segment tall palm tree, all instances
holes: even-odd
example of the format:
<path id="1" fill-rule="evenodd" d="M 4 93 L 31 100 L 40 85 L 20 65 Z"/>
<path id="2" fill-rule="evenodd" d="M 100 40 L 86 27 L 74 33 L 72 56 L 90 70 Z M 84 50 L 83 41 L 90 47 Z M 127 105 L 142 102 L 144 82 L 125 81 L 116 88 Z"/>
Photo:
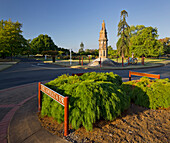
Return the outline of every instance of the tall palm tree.
<path id="1" fill-rule="evenodd" d="M 120 55 L 122 55 L 123 58 L 125 55 L 128 55 L 129 49 L 129 43 L 130 39 L 129 41 L 130 37 L 129 39 L 130 28 L 126 21 L 126 17 L 128 17 L 128 13 L 124 10 L 121 11 L 120 21 L 118 25 L 118 32 L 117 36 L 121 36 L 120 37 L 117 43 L 117 48 Z"/>

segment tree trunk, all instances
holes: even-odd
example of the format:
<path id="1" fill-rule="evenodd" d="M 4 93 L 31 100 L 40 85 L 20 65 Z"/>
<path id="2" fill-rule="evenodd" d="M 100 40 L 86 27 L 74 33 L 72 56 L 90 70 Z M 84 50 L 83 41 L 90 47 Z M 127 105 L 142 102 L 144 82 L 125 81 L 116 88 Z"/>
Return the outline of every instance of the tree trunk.
<path id="1" fill-rule="evenodd" d="M 124 59 L 124 54 L 122 49 L 122 56 Z"/>
<path id="2" fill-rule="evenodd" d="M 52 56 L 52 60 L 54 64 L 55 62 L 55 56 Z"/>
<path id="3" fill-rule="evenodd" d="M 12 62 L 12 52 L 11 54 L 11 57 L 10 58 Z"/>

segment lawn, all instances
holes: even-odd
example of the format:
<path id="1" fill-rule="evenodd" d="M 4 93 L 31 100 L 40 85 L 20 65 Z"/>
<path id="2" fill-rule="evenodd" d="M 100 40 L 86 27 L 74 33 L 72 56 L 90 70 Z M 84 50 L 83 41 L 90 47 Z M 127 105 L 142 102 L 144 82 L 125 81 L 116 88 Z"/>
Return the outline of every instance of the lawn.
<path id="1" fill-rule="evenodd" d="M 159 64 L 163 63 L 161 64 L 166 64 L 170 63 L 170 61 L 166 59 L 157 59 L 149 58 L 145 58 L 144 61 L 146 66 L 155 64 Z M 56 59 L 55 63 L 59 65 L 68 66 L 70 66 L 70 59 L 68 60 L 64 60 Z M 47 58 L 46 61 L 44 57 L 41 58 L 40 57 L 36 58 L 33 59 L 40 60 L 44 61 L 44 63 L 52 63 L 52 58 Z M 81 61 L 80 59 L 80 63 L 79 65 L 79 60 L 72 60 L 71 62 L 71 66 L 76 66 L 81 65 Z M 83 60 L 83 65 L 87 65 L 89 62 L 89 60 Z M 118 58 L 118 63 L 122 63 L 122 58 Z M 125 58 L 124 61 L 124 63 L 127 63 L 128 58 Z M 141 63 L 141 58 L 136 58 L 138 59 L 138 63 Z M 111 60 L 113 60 L 113 61 L 117 62 L 117 58 L 115 58 Z M 95 59 L 90 59 L 90 62 L 94 60 Z"/>

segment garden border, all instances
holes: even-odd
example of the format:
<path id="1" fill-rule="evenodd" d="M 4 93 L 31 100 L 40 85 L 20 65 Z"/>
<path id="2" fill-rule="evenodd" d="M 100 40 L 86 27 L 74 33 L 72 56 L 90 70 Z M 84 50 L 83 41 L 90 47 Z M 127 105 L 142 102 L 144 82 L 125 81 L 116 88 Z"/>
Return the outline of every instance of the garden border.
<path id="1" fill-rule="evenodd" d="M 53 99 L 63 106 L 64 106 L 64 136 L 67 136 L 69 132 L 68 129 L 69 131 L 69 97 L 65 97 L 61 95 L 53 90 L 42 84 L 41 83 L 40 81 L 38 84 L 38 109 L 39 113 L 41 111 L 42 103 L 42 92 L 49 96 L 49 97 Z"/>

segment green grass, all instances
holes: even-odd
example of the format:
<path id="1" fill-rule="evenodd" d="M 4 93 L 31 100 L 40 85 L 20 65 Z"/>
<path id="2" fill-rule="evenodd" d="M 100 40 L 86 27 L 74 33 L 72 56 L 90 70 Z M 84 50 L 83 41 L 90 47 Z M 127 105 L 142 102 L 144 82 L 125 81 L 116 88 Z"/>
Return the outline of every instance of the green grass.
<path id="1" fill-rule="evenodd" d="M 145 65 L 144 66 L 154 65 L 159 64 L 165 64 L 170 63 L 167 59 L 159 59 L 145 58 L 144 61 Z M 55 63 L 61 65 L 66 66 L 70 66 L 70 60 L 65 60 L 57 59 L 57 57 Z M 52 58 L 47 58 L 45 61 L 44 57 L 40 58 L 33 58 L 35 59 L 44 61 L 44 63 L 52 63 Z M 79 65 L 79 60 L 72 60 L 71 65 L 72 66 L 79 66 L 81 65 L 81 61 L 80 59 L 80 63 Z M 83 60 L 84 65 L 83 66 L 87 65 L 89 62 L 89 60 Z M 122 58 L 118 58 L 118 63 L 122 63 Z M 128 58 L 125 58 L 124 61 L 124 63 L 127 63 Z M 138 63 L 141 63 L 141 58 L 136 58 L 138 59 Z M 115 58 L 111 60 L 113 60 L 113 61 L 117 62 L 117 58 Z M 135 67 L 138 65 L 130 65 L 127 67 L 135 66 Z M 93 61 L 91 58 L 90 62 Z"/>
<path id="2" fill-rule="evenodd" d="M 5 62 L 6 63 L 7 62 L 19 62 L 19 60 L 17 59 L 12 59 L 13 60 L 11 61 L 11 59 L 5 59 L 0 58 L 0 62 Z M 0 63 L 0 64 L 1 64 L 2 63 Z"/>

